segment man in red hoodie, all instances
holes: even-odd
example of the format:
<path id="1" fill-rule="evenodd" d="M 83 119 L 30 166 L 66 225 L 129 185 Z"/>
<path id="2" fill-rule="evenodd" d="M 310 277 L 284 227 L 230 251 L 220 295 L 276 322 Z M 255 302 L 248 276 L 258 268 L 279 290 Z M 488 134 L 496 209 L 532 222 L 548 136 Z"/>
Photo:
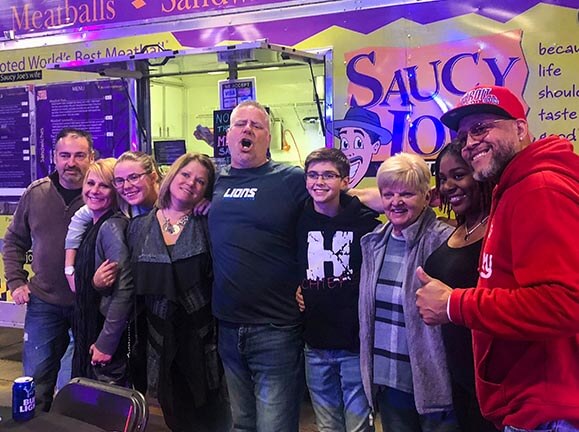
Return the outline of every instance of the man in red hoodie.
<path id="1" fill-rule="evenodd" d="M 579 229 L 579 159 L 569 141 L 553 136 L 534 141 L 530 135 L 524 107 L 518 98 L 505 87 L 482 85 L 467 92 L 456 107 L 442 116 L 441 121 L 465 140 L 462 157 L 472 166 L 476 180 L 496 182 L 489 221 L 479 265 L 479 280 L 476 289 L 451 289 L 441 282 L 429 277 L 420 267 L 416 273 L 424 285 L 417 293 L 417 305 L 424 321 L 431 326 L 450 322 L 472 328 L 477 393 L 483 415 L 505 431 L 537 430 L 566 432 L 579 430 Z"/>

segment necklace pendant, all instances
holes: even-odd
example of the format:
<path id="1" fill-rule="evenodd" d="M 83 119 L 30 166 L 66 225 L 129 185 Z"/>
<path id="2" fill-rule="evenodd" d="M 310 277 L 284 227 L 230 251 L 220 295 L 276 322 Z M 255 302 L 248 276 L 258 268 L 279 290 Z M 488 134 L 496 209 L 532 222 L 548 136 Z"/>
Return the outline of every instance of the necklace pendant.
<path id="1" fill-rule="evenodd" d="M 174 224 L 168 219 L 164 213 L 162 213 L 163 217 L 164 217 L 165 221 L 162 225 L 162 230 L 167 233 L 171 235 L 175 235 L 179 234 L 188 221 L 190 216 L 189 214 L 184 215 Z"/>
<path id="2" fill-rule="evenodd" d="M 465 221 L 464 225 L 465 229 L 465 233 L 464 240 L 467 241 L 472 233 L 482 226 L 485 225 L 489 217 L 489 216 L 484 217 L 479 223 L 469 230 L 467 225 Z"/>
<path id="3" fill-rule="evenodd" d="M 173 235 L 178 234 L 181 230 L 181 228 L 179 224 L 173 224 L 168 221 L 166 221 L 162 228 L 164 229 L 162 230 L 168 233 L 168 234 Z"/>

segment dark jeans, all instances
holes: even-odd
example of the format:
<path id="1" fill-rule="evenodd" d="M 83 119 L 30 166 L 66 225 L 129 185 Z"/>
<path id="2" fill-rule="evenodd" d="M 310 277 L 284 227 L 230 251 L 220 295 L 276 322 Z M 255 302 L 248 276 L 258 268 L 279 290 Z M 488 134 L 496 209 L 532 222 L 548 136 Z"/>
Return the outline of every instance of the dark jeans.
<path id="1" fill-rule="evenodd" d="M 72 330 L 70 330 L 69 333 L 70 342 L 64 355 L 61 360 L 60 368 L 57 377 L 56 392 L 66 385 L 70 381 L 72 377 L 72 359 L 74 352 L 74 340 Z"/>
<path id="2" fill-rule="evenodd" d="M 457 432 L 459 431 L 455 415 L 453 411 L 443 411 L 419 415 L 416 409 L 414 399 L 414 395 L 391 388 L 387 387 L 383 387 L 378 393 L 376 398 L 381 418 L 383 431 L 388 432 Z"/>
<path id="3" fill-rule="evenodd" d="M 36 389 L 36 406 L 38 410 L 48 411 L 52 403 L 57 377 L 61 364 L 61 360 L 67 349 L 70 340 L 69 333 L 72 321 L 74 306 L 60 306 L 47 303 L 31 295 L 27 308 L 24 329 L 23 362 L 24 374 L 34 378 Z"/>
<path id="4" fill-rule="evenodd" d="M 235 325 L 219 322 L 219 351 L 224 367 L 230 399 L 234 431 L 272 432 L 297 432 L 299 428 L 299 412 L 304 390 L 304 378 L 302 330 L 301 325 L 280 326 L 276 325 Z"/>

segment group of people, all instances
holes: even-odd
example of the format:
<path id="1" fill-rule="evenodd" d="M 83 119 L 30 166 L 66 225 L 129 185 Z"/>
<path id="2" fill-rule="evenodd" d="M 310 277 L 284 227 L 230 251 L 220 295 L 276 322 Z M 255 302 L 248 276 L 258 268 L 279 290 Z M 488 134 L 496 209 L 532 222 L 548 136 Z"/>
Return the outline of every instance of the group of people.
<path id="1" fill-rule="evenodd" d="M 455 215 L 456 227 L 443 222 L 431 208 L 431 172 L 420 156 L 402 153 L 385 160 L 377 172 L 377 189 L 348 190 L 349 161 L 340 150 L 325 148 L 314 151 L 306 158 L 304 170 L 269 160 L 270 129 L 268 112 L 257 102 L 243 102 L 233 110 L 227 140 L 232 163 L 217 174 L 209 157 L 185 153 L 162 176 L 149 155 L 137 152 L 95 162 L 91 136 L 82 130 L 64 129 L 56 140 L 54 157 L 56 172 L 31 184 L 22 198 L 4 240 L 4 259 L 8 285 L 17 304 L 28 303 L 23 360 L 25 372 L 37 381 L 37 405 L 49 410 L 59 367 L 73 328 L 74 342 L 73 374 L 138 388 L 158 399 L 170 430 L 297 431 L 305 381 L 308 387 L 319 431 L 371 431 L 378 411 L 384 431 L 402 432 L 579 430 L 579 379 L 575 359 L 579 351 L 579 252 L 570 234 L 579 222 L 579 159 L 568 141 L 554 136 L 533 142 L 521 102 L 507 88 L 481 85 L 468 92 L 441 120 L 458 134 L 439 154 L 433 169 L 442 212 Z M 33 248 L 33 278 L 23 268 L 27 249 Z M 380 223 L 377 212 L 386 214 L 387 224 Z"/>
<path id="2" fill-rule="evenodd" d="M 25 374 L 35 377 L 38 408 L 46 411 L 50 408 L 60 361 L 69 342 L 69 328 L 74 336 L 73 377 L 80 376 L 120 385 L 132 385 L 158 399 L 168 426 L 174 431 L 198 430 L 203 431 L 227 430 L 230 426 L 229 407 L 224 389 L 223 370 L 217 353 L 216 322 L 211 312 L 212 267 L 206 217 L 193 215 L 193 208 L 211 197 L 215 175 L 213 163 L 206 155 L 183 154 L 162 178 L 152 158 L 141 152 L 126 152 L 117 159 L 108 158 L 95 161 L 91 135 L 85 131 L 67 127 L 57 137 L 54 156 L 56 171 L 49 177 L 33 183 L 23 196 L 6 236 L 4 255 L 8 280 L 27 277 L 22 268 L 22 252 L 32 247 L 34 276 L 12 291 L 15 303 L 28 303 L 25 325 L 23 361 Z"/>

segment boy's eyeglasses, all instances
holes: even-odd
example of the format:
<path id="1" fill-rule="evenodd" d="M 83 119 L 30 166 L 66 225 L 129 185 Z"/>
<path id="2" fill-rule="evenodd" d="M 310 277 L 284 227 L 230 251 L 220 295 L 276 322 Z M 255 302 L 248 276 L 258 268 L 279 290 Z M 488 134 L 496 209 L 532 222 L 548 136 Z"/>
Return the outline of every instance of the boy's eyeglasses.
<path id="1" fill-rule="evenodd" d="M 512 119 L 496 119 L 496 120 L 485 122 L 480 122 L 473 125 L 467 130 L 458 131 L 457 135 L 457 139 L 461 141 L 463 145 L 466 145 L 467 136 L 468 137 L 475 141 L 479 141 L 483 139 L 495 126 L 495 124 L 499 122 L 511 120 Z"/>
<path id="2" fill-rule="evenodd" d="M 330 181 L 340 179 L 342 178 L 340 174 L 331 171 L 327 171 L 320 173 L 319 173 L 315 171 L 308 171 L 305 175 L 306 179 L 314 181 L 318 180 L 320 177 L 325 181 Z"/>
<path id="3" fill-rule="evenodd" d="M 132 185 L 136 185 L 141 179 L 144 176 L 150 174 L 150 171 L 147 171 L 139 174 L 135 173 L 131 174 L 125 178 L 120 177 L 116 177 L 113 179 L 113 183 L 116 188 L 121 188 L 124 186 L 125 182 L 127 182 Z"/>

